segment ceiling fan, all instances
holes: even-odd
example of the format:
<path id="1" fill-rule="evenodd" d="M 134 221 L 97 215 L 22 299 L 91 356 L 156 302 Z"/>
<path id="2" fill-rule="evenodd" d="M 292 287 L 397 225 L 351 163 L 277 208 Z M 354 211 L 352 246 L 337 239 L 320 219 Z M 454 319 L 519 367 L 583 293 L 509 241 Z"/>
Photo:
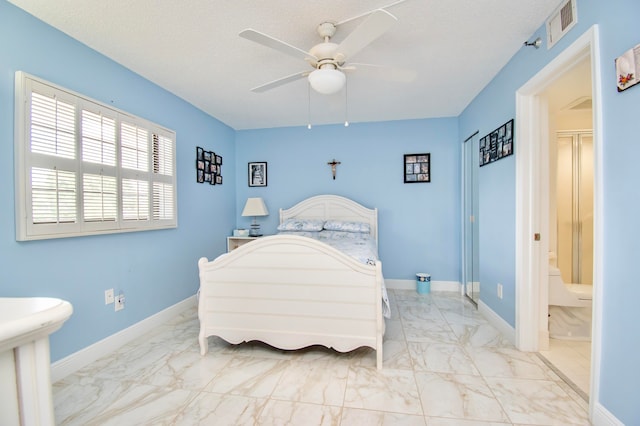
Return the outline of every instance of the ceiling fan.
<path id="1" fill-rule="evenodd" d="M 353 56 L 386 32 L 396 23 L 397 18 L 384 9 L 407 0 L 399 0 L 392 4 L 336 23 L 324 22 L 317 26 L 317 31 L 323 41 L 306 51 L 253 29 L 246 29 L 238 33 L 241 37 L 297 58 L 305 60 L 314 69 L 297 72 L 256 87 L 250 90 L 260 93 L 303 78 L 307 77 L 310 85 L 317 92 L 323 94 L 333 94 L 338 92 L 345 86 L 346 80 L 345 71 L 365 71 L 378 77 L 393 81 L 405 82 L 413 80 L 416 75 L 414 71 L 368 64 L 351 63 L 347 61 Z M 368 17 L 339 44 L 330 41 L 339 26 L 364 16 Z"/>

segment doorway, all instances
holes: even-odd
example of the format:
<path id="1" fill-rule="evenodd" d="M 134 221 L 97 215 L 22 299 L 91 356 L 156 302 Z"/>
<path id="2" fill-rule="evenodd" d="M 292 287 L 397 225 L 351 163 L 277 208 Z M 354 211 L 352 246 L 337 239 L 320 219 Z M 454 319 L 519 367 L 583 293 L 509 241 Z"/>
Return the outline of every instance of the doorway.
<path id="1" fill-rule="evenodd" d="M 516 138 L 520 147 L 516 150 L 516 344 L 519 350 L 537 352 L 545 349 L 548 342 L 549 258 L 549 173 L 548 154 L 551 129 L 548 100 L 544 96 L 545 90 L 575 66 L 586 59 L 591 70 L 594 170 L 594 234 L 593 293 L 590 383 L 590 410 L 593 415 L 594 404 L 599 398 L 598 392 L 601 331 L 601 290 L 602 234 L 602 138 L 601 134 L 602 112 L 600 107 L 601 85 L 598 27 L 594 25 L 554 59 L 516 92 Z"/>
<path id="2" fill-rule="evenodd" d="M 548 163 L 548 178 L 541 176 L 541 181 L 548 180 L 548 227 L 541 226 L 542 235 L 548 235 L 548 274 L 540 276 L 540 286 L 549 285 L 548 325 L 549 341 L 540 343 L 540 353 L 586 401 L 589 397 L 591 353 L 592 308 L 590 300 L 593 281 L 593 204 L 594 196 L 593 175 L 594 170 L 591 58 L 588 54 L 584 59 L 564 70 L 563 74 L 548 86 L 540 95 L 547 106 L 549 132 L 548 152 L 541 152 L 541 166 Z M 561 294 L 566 296 L 568 300 L 562 300 Z M 578 307 L 574 303 L 585 304 Z"/>

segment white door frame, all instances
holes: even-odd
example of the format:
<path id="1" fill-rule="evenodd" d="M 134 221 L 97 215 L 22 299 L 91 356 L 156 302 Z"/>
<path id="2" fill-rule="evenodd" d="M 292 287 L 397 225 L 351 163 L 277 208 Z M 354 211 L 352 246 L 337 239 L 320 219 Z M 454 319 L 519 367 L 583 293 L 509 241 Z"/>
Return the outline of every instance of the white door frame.
<path id="1" fill-rule="evenodd" d="M 598 26 L 594 25 L 519 89 L 516 93 L 516 307 L 516 346 L 523 351 L 539 351 L 541 342 L 547 335 L 548 279 L 541 280 L 548 269 L 548 235 L 542 234 L 539 241 L 534 240 L 534 235 L 548 229 L 548 207 L 545 212 L 541 205 L 547 205 L 548 195 L 548 182 L 540 180 L 544 172 L 540 167 L 542 155 L 549 156 L 545 150 L 548 145 L 548 115 L 545 104 L 540 94 L 567 69 L 587 57 L 591 59 L 592 85 L 594 161 L 594 258 L 592 346 L 591 368 L 590 409 L 592 416 L 594 404 L 599 398 L 602 293 L 603 225 L 602 217 L 603 207 L 603 172 L 602 164 L 603 154 L 600 59 Z M 548 160 L 543 163 L 548 166 Z"/>

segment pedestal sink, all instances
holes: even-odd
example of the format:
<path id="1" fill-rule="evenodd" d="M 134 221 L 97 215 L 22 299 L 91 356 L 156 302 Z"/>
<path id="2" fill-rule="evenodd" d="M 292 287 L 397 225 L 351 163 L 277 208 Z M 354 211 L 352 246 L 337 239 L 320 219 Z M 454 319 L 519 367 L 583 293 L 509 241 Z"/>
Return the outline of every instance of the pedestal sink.
<path id="1" fill-rule="evenodd" d="M 60 328 L 73 312 L 70 302 L 54 298 L 32 297 L 28 298 L 0 298 L 0 378 L 0 425 L 55 425 L 53 408 L 50 373 L 49 335 Z"/>

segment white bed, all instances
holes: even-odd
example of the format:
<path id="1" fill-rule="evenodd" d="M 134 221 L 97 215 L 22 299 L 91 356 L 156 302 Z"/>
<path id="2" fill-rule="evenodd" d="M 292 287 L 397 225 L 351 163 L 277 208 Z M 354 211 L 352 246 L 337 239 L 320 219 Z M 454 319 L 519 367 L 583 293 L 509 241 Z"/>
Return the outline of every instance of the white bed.
<path id="1" fill-rule="evenodd" d="M 386 297 L 380 260 L 363 263 L 320 241 L 296 235 L 274 235 L 260 238 L 212 261 L 202 257 L 198 262 L 200 279 L 198 316 L 200 321 L 199 342 L 202 356 L 207 353 L 209 336 L 217 336 L 233 344 L 257 340 L 281 349 L 292 350 L 314 345 L 322 345 L 344 353 L 360 347 L 372 347 L 376 352 L 377 368 L 382 369 L 382 342 L 384 330 L 383 301 Z M 363 222 L 369 224 L 371 236 L 377 245 L 377 209 L 369 209 L 349 199 L 332 195 L 320 195 L 305 200 L 288 209 L 280 209 L 280 224 L 291 218 Z"/>

